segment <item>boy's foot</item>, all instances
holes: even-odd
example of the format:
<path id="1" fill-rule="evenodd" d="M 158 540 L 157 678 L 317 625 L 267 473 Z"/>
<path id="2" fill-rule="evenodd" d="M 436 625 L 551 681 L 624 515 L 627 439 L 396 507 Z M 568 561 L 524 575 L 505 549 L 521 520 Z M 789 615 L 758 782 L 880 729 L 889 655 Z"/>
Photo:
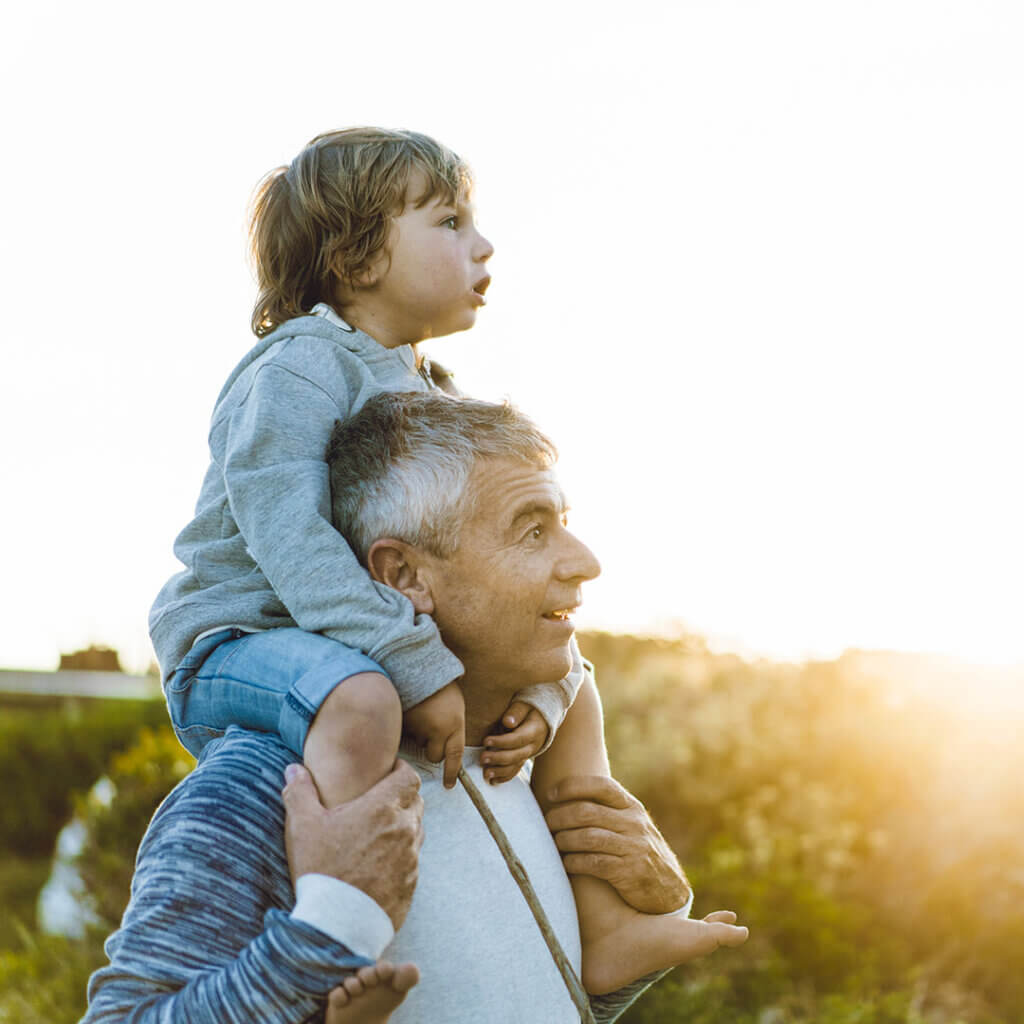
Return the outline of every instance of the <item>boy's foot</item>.
<path id="1" fill-rule="evenodd" d="M 394 965 L 387 961 L 381 961 L 373 965 L 359 969 L 331 992 L 325 1024 L 384 1024 L 419 979 L 418 969 L 412 964 Z"/>
<path id="2" fill-rule="evenodd" d="M 710 953 L 721 946 L 739 946 L 748 938 L 748 928 L 735 926 L 736 914 L 730 911 L 717 911 L 700 920 L 671 916 L 652 916 L 633 911 L 616 928 L 596 938 L 584 937 L 582 951 L 582 982 L 588 994 L 599 995 L 614 991 L 649 973 L 670 968 Z"/>

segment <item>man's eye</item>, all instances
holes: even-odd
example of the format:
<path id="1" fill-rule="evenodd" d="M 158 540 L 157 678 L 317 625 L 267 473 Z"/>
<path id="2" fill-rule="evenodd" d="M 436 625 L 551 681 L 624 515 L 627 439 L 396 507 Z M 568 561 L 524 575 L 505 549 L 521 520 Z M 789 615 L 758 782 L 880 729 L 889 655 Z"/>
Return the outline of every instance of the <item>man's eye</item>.
<path id="1" fill-rule="evenodd" d="M 539 540 L 544 534 L 544 527 L 538 524 L 532 527 L 529 531 L 527 535 L 530 539 Z"/>

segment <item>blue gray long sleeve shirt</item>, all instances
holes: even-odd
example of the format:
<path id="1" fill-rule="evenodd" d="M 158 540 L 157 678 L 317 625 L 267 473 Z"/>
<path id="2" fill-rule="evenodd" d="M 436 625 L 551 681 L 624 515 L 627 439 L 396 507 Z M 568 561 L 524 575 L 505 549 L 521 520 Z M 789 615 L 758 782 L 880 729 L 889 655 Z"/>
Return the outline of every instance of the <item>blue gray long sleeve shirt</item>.
<path id="1" fill-rule="evenodd" d="M 355 968 L 370 962 L 317 928 L 291 915 L 294 899 L 284 847 L 283 771 L 294 755 L 275 737 L 233 729 L 207 747 L 196 769 L 178 785 L 157 811 L 140 845 L 129 905 L 118 930 L 108 939 L 106 950 L 110 963 L 91 976 L 88 1009 L 82 1024 L 252 1024 L 297 1024 L 321 1020 L 327 993 Z M 646 979 L 620 991 L 590 1000 L 597 1020 L 603 1024 L 615 1020 L 651 981 Z M 445 939 L 458 948 L 458 936 Z"/>

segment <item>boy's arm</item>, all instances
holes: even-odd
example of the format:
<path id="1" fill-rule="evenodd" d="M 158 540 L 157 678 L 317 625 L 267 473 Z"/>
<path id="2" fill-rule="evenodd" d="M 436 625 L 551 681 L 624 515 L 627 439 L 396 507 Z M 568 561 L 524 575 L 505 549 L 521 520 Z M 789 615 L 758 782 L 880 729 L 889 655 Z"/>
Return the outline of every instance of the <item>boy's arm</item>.
<path id="1" fill-rule="evenodd" d="M 296 623 L 308 631 L 321 632 L 367 654 L 387 672 L 401 694 L 403 710 L 413 706 L 462 675 L 462 663 L 443 645 L 432 618 L 415 614 L 410 602 L 395 590 L 373 582 L 331 521 L 329 484 L 324 452 L 334 420 L 348 415 L 347 396 L 334 396 L 293 370 L 270 363 L 257 372 L 248 396 L 221 426 L 225 432 L 223 469 L 231 511 L 252 557 Z"/>

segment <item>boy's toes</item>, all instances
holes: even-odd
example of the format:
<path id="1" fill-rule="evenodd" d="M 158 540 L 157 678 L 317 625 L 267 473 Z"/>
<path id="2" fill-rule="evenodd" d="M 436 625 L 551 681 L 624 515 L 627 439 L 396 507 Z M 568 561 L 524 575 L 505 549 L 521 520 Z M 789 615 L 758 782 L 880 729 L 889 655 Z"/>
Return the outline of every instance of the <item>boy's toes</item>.
<path id="1" fill-rule="evenodd" d="M 393 963 L 386 961 L 380 961 L 375 965 L 377 981 L 380 985 L 390 986 L 395 972 L 395 967 Z"/>
<path id="2" fill-rule="evenodd" d="M 747 940 L 749 933 L 747 927 L 735 926 L 728 924 L 714 924 L 716 942 L 721 946 L 734 947 L 742 944 Z"/>
<path id="3" fill-rule="evenodd" d="M 328 1004 L 331 1009 L 336 1010 L 349 1005 L 351 1002 L 351 997 L 345 989 L 342 984 L 331 991 L 329 995 Z"/>
<path id="4" fill-rule="evenodd" d="M 404 993 L 408 991 L 418 983 L 419 979 L 419 973 L 418 969 L 414 964 L 406 963 L 394 967 L 394 973 L 391 980 L 391 986 L 393 990 L 399 993 Z"/>
<path id="5" fill-rule="evenodd" d="M 362 977 L 357 972 L 345 978 L 342 983 L 343 988 L 350 998 L 355 998 L 360 996 L 366 991 L 366 985 Z"/>
<path id="6" fill-rule="evenodd" d="M 737 915 L 731 911 L 718 911 L 707 915 L 702 919 L 706 922 L 712 923 L 717 922 L 719 923 L 734 924 L 737 919 Z"/>

